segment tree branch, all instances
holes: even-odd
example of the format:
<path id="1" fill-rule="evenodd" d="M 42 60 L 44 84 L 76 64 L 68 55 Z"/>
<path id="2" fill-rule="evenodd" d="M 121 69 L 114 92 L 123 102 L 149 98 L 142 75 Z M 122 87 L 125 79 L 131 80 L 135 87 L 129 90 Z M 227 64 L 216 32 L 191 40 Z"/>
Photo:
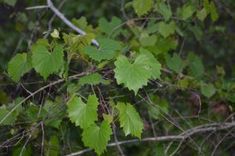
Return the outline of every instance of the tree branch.
<path id="1" fill-rule="evenodd" d="M 78 33 L 82 35 L 86 35 L 86 32 L 77 27 L 66 18 L 54 5 L 51 0 L 47 0 L 47 5 L 43 5 L 31 7 L 25 8 L 28 10 L 37 9 L 41 9 L 48 8 L 58 17 L 68 26 L 72 29 Z M 99 47 L 99 43 L 94 39 L 92 39 L 92 44 L 93 44 L 97 47 Z"/>
<path id="2" fill-rule="evenodd" d="M 111 147 L 119 145 L 134 143 L 158 141 L 181 141 L 181 142 L 194 135 L 207 132 L 214 131 L 219 131 L 229 129 L 235 127 L 235 122 L 226 122 L 224 123 L 217 123 L 201 125 L 190 129 L 178 135 L 174 135 L 164 136 L 154 137 L 144 138 L 140 140 L 139 139 L 135 139 L 123 141 L 115 142 L 108 144 L 107 147 Z M 88 152 L 92 151 L 92 149 L 88 148 L 77 152 L 66 155 L 67 156 L 74 156 L 81 155 Z"/>
<path id="3" fill-rule="evenodd" d="M 82 35 L 85 35 L 86 33 L 86 32 L 82 30 L 77 27 L 66 18 L 54 5 L 51 0 L 47 0 L 47 4 L 48 6 L 54 13 L 56 15 L 68 26 L 77 32 Z M 99 47 L 99 43 L 95 40 L 93 38 L 92 42 L 95 46 Z"/>

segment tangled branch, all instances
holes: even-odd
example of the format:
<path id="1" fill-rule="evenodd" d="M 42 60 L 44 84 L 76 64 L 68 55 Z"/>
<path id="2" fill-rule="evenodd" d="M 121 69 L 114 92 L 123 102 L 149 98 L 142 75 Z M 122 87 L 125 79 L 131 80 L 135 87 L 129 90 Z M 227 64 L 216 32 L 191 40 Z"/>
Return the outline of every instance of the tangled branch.
<path id="1" fill-rule="evenodd" d="M 202 125 L 189 129 L 182 133 L 178 135 L 171 135 L 165 136 L 151 137 L 140 139 L 142 140 L 136 139 L 128 140 L 116 142 L 111 143 L 106 146 L 108 147 L 112 147 L 125 144 L 136 143 L 146 142 L 165 141 L 184 141 L 189 138 L 197 134 L 199 134 L 209 132 L 215 132 L 230 129 L 235 127 L 235 122 L 233 121 L 234 122 L 216 123 Z M 74 156 L 81 155 L 88 152 L 92 151 L 92 149 L 88 148 L 77 152 L 76 152 L 66 155 L 67 156 Z"/>
<path id="2" fill-rule="evenodd" d="M 58 17 L 68 26 L 72 29 L 78 33 L 82 35 L 86 35 L 86 32 L 77 27 L 66 18 L 54 5 L 51 0 L 47 0 L 47 5 L 43 5 L 31 7 L 25 8 L 28 10 L 37 9 L 41 9 L 48 8 Z M 97 47 L 99 47 L 99 43 L 94 39 L 92 40 L 92 44 L 93 44 Z"/>

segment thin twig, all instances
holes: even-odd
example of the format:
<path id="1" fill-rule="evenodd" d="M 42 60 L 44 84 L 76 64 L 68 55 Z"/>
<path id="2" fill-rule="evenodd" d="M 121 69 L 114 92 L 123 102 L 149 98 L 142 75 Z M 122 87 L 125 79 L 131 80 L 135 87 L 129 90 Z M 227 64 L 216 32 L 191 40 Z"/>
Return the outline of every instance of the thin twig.
<path id="1" fill-rule="evenodd" d="M 37 6 L 27 7 L 26 10 L 30 10 L 41 9 L 49 8 L 48 5 L 41 5 Z"/>
<path id="2" fill-rule="evenodd" d="M 48 25 L 48 30 L 45 35 L 44 38 L 47 38 L 51 32 L 52 30 L 52 24 L 56 16 L 54 13 L 53 15 L 50 19 L 47 25 Z M 61 9 L 64 4 L 66 1 L 67 0 L 62 0 L 58 6 L 58 9 Z"/>
<path id="3" fill-rule="evenodd" d="M 43 121 L 40 122 L 42 132 L 42 136 L 41 147 L 41 156 L 43 156 L 44 152 L 44 144 L 45 140 L 44 142 L 45 138 L 44 125 Z"/>
<path id="4" fill-rule="evenodd" d="M 6 119 L 7 118 L 22 104 L 35 95 L 48 88 L 57 84 L 59 84 L 65 81 L 65 79 L 60 79 L 58 80 L 53 82 L 48 84 L 48 85 L 42 87 L 31 94 L 24 99 L 13 107 L 0 121 L 0 124 L 2 124 Z M 76 79 L 75 78 L 83 76 L 88 74 L 90 72 L 81 72 L 83 73 L 76 74 L 69 77 L 70 81 L 72 79 Z"/>
<path id="5" fill-rule="evenodd" d="M 66 18 L 54 5 L 51 0 L 47 0 L 47 6 L 53 11 L 55 15 L 61 19 L 65 24 L 77 32 L 82 35 L 86 35 L 86 32 L 82 30 L 77 27 Z M 99 47 L 99 43 L 94 39 L 93 38 L 92 43 L 97 47 Z"/>

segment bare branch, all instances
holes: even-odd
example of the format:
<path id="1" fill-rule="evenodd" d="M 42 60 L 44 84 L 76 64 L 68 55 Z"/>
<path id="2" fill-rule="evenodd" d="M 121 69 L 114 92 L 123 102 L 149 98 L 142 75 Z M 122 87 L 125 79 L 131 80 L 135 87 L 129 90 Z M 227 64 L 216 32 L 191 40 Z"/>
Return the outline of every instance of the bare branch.
<path id="1" fill-rule="evenodd" d="M 82 35 L 86 35 L 86 32 L 77 27 L 66 18 L 54 5 L 51 0 L 47 0 L 47 5 L 34 6 L 26 8 L 26 10 L 41 9 L 49 8 L 54 14 L 62 20 L 65 24 L 78 33 Z M 94 39 L 92 40 L 92 44 L 93 44 L 97 47 L 99 47 L 99 43 Z"/>
<path id="2" fill-rule="evenodd" d="M 49 8 L 48 5 L 41 5 L 37 6 L 27 7 L 26 10 L 30 10 L 41 9 Z"/>
<path id="3" fill-rule="evenodd" d="M 53 11 L 55 15 L 59 17 L 65 24 L 77 32 L 82 35 L 85 35 L 86 33 L 86 32 L 82 30 L 77 27 L 66 18 L 54 5 L 51 0 L 47 0 L 47 4 L 49 8 Z M 99 43 L 94 39 L 93 38 L 92 42 L 95 46 L 99 47 Z"/>
<path id="4" fill-rule="evenodd" d="M 187 139 L 193 136 L 194 135 L 212 131 L 219 131 L 229 129 L 235 127 L 235 122 L 227 122 L 223 123 L 217 123 L 201 125 L 190 129 L 178 135 L 161 136 L 157 137 L 152 137 L 141 139 L 143 140 L 135 139 L 129 140 L 116 142 L 108 144 L 107 147 L 111 147 L 124 144 L 137 143 L 143 142 L 158 141 L 178 141 L 182 142 Z M 92 151 L 92 149 L 88 148 L 77 152 L 66 155 L 67 156 L 74 156 L 81 155 L 88 152 Z"/>
<path id="5" fill-rule="evenodd" d="M 28 96 L 25 98 L 20 102 L 13 107 L 0 121 L 0 124 L 2 124 L 16 109 L 22 104 L 28 100 L 35 95 L 46 89 L 50 87 L 61 83 L 67 80 L 63 79 L 60 79 L 58 80 L 53 82 L 40 88 L 34 92 L 33 92 Z M 69 75 L 69 80 L 75 79 L 82 76 L 89 74 L 92 71 L 87 71 L 89 72 L 84 72 L 70 76 Z"/>

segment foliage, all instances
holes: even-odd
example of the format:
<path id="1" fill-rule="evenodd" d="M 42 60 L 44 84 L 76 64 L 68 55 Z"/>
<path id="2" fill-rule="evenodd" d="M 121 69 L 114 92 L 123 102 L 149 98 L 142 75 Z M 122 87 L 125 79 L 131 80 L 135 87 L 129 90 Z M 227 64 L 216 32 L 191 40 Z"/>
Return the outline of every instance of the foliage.
<path id="1" fill-rule="evenodd" d="M 202 133 L 198 130 L 207 124 L 212 126 L 217 123 L 230 121 L 234 124 L 233 117 L 235 106 L 235 64 L 234 15 L 235 4 L 233 0 L 201 0 L 177 1 L 155 0 L 101 1 L 103 0 L 64 1 L 54 0 L 54 5 L 77 27 L 85 31 L 85 35 L 78 34 L 71 28 L 66 26 L 63 20 L 54 17 L 53 9 L 24 9 L 31 6 L 45 6 L 46 1 L 12 0 L 0 0 L 0 7 L 0 72 L 0 150 L 3 155 L 31 155 L 37 153 L 41 155 L 65 155 L 75 152 L 90 155 L 94 155 L 91 150 L 98 155 L 151 155 L 207 155 L 213 152 L 217 155 L 233 155 L 234 143 L 233 129 L 221 131 L 217 130 L 227 124 L 222 124 L 213 130 L 211 135 L 209 130 Z M 187 136 L 188 139 L 176 139 L 188 134 L 187 132 L 195 127 L 197 132 L 191 131 L 192 136 Z M 99 43 L 98 47 L 91 43 L 95 40 Z M 152 143 L 143 143 L 150 140 Z"/>

